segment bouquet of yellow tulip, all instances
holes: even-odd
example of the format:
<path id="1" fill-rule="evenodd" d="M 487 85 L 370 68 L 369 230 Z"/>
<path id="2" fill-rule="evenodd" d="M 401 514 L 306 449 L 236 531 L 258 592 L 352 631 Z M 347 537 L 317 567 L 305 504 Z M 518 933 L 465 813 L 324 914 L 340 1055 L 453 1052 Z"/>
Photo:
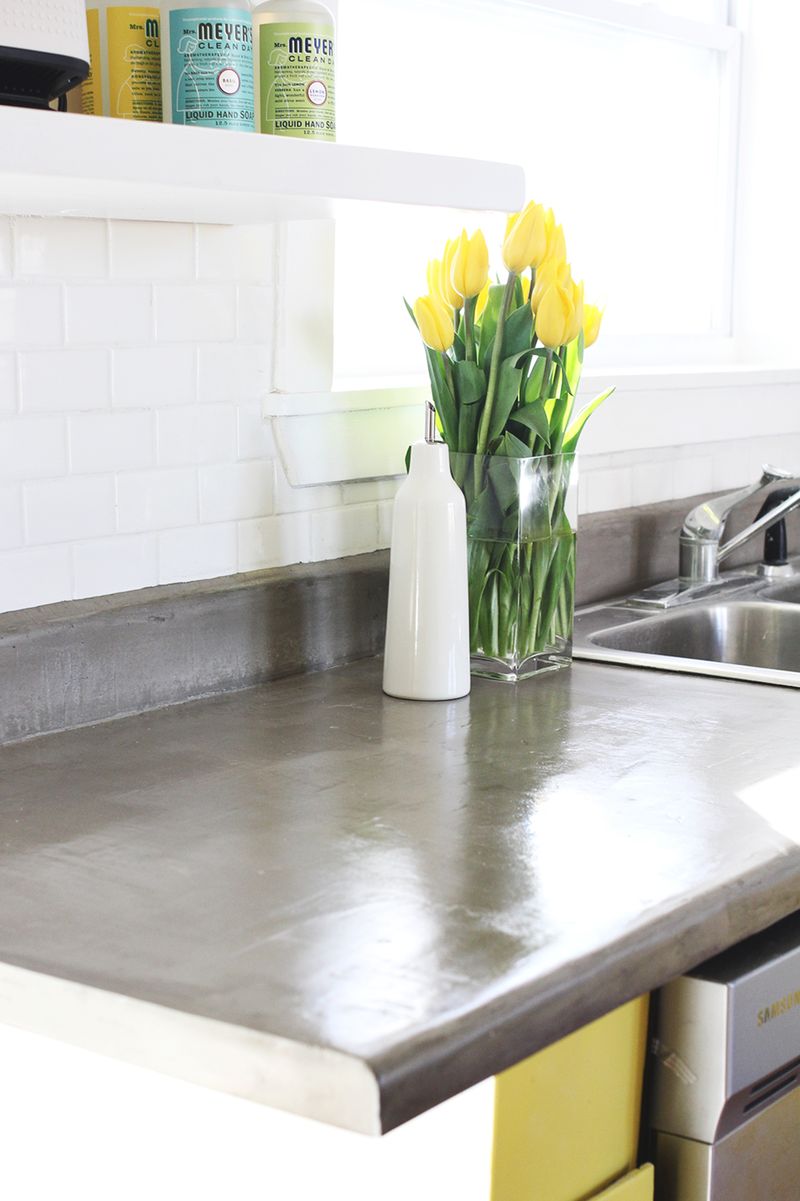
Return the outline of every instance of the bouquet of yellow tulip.
<path id="1" fill-rule="evenodd" d="M 465 492 L 468 512 L 471 634 L 473 658 L 503 665 L 486 673 L 516 678 L 545 666 L 560 666 L 557 649 L 570 643 L 573 611 L 575 539 L 567 511 L 567 491 L 574 453 L 586 421 L 611 392 L 602 393 L 575 416 L 574 406 L 585 350 L 598 338 L 602 311 L 584 302 L 584 285 L 572 280 L 563 231 L 551 211 L 531 201 L 522 212 L 509 216 L 501 253 L 507 273 L 506 282 L 490 283 L 488 247 L 482 231 L 447 242 L 442 258 L 428 263 L 428 293 L 408 308 L 425 344 L 433 400 L 440 430 L 451 452 L 454 477 Z M 541 497 L 538 515 L 529 508 L 532 491 Z M 547 480 L 542 502 L 541 479 Z"/>

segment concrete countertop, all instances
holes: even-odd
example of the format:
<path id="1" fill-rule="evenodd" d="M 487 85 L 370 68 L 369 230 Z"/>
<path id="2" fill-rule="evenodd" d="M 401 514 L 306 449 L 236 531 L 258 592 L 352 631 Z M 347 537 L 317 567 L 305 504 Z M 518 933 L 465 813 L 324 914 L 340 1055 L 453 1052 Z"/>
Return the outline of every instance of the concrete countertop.
<path id="1" fill-rule="evenodd" d="M 508 1066 L 604 1012 L 800 908 L 800 694 L 780 688 L 587 664 L 515 688 L 477 680 L 471 697 L 448 704 L 411 704 L 381 696 L 379 663 L 372 660 L 251 691 L 7 746 L 0 753 L 0 1019 L 296 1112 L 367 1132 L 384 1132 Z"/>

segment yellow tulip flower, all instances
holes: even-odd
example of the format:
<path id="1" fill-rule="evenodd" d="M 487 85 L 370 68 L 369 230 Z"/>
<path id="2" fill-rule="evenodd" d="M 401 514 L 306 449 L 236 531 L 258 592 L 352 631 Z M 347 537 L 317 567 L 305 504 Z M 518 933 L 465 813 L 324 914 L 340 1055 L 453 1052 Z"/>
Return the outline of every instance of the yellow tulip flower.
<path id="1" fill-rule="evenodd" d="M 603 316 L 603 312 L 597 306 L 587 303 L 584 307 L 583 325 L 584 339 L 584 345 L 586 349 L 595 343 L 599 334 Z"/>
<path id="2" fill-rule="evenodd" d="M 535 331 L 541 343 L 552 350 L 565 344 L 571 326 L 574 320 L 574 307 L 571 293 L 558 282 L 549 285 L 542 296 L 536 316 Z"/>
<path id="3" fill-rule="evenodd" d="M 465 300 L 479 295 L 488 280 L 489 264 L 489 253 L 483 233 L 479 229 L 470 240 L 464 229 L 456 243 L 456 247 L 452 262 L 451 283 L 459 296 Z"/>
<path id="4" fill-rule="evenodd" d="M 479 321 L 485 311 L 489 296 L 490 286 L 490 281 L 487 277 L 486 283 L 481 291 L 477 296 L 475 312 L 475 320 Z"/>
<path id="5" fill-rule="evenodd" d="M 441 280 L 439 290 L 446 304 L 453 309 L 461 308 L 462 302 L 462 297 L 453 285 L 453 264 L 459 244 L 459 239 L 452 239 L 446 243 L 443 256 L 441 270 Z"/>
<path id="6" fill-rule="evenodd" d="M 573 315 L 564 340 L 564 344 L 570 343 L 577 338 L 583 326 L 584 310 L 584 283 L 576 284 L 572 281 L 571 286 L 571 293 L 570 297 L 573 307 Z"/>
<path id="7" fill-rule="evenodd" d="M 441 291 L 441 285 L 442 263 L 440 259 L 432 259 L 428 262 L 426 276 L 429 295 L 436 297 L 441 300 L 442 305 L 447 303 Z"/>
<path id="8" fill-rule="evenodd" d="M 554 259 L 559 260 L 567 260 L 565 238 L 562 226 L 556 224 L 554 211 L 550 208 L 544 216 L 544 223 L 546 243 L 546 248 L 543 256 L 544 260 Z"/>
<path id="9" fill-rule="evenodd" d="M 530 201 L 523 211 L 508 219 L 503 248 L 503 260 L 508 270 L 516 274 L 520 274 L 530 267 L 537 267 L 544 259 L 547 248 L 545 225 L 545 214 L 542 206 Z"/>
<path id="10" fill-rule="evenodd" d="M 570 266 L 566 261 L 553 258 L 545 260 L 537 271 L 531 303 L 534 313 L 536 313 L 545 291 L 552 283 L 557 283 L 566 288 L 571 282 Z"/>
<path id="11" fill-rule="evenodd" d="M 413 310 L 424 343 L 433 350 L 443 352 L 449 349 L 454 343 L 455 333 L 452 309 L 443 303 L 437 295 L 417 298 Z"/>

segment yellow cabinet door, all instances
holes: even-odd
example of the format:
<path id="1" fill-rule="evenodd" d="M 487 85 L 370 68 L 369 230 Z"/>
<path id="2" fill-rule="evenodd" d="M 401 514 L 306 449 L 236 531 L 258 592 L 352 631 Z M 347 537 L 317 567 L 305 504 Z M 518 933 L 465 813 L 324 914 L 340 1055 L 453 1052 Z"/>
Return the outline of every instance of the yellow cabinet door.
<path id="1" fill-rule="evenodd" d="M 492 1201 L 587 1201 L 619 1182 L 636 1167 L 649 997 L 640 998 L 618 1009 L 519 1064 L 496 1078 Z M 638 1192 L 613 1194 L 607 1194 L 621 1201 L 648 1195 Z"/>

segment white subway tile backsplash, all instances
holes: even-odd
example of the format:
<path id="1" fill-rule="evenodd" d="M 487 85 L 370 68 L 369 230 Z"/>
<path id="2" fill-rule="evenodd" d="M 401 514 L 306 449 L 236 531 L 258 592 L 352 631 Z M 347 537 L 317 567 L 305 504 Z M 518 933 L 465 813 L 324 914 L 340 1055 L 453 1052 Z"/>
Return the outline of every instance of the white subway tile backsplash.
<path id="1" fill-rule="evenodd" d="M 41 277 L 104 278 L 108 272 L 108 230 L 106 221 L 68 218 L 65 226 L 64 218 L 44 218 L 31 217 L 17 219 L 15 231 L 16 245 L 15 271 L 18 277 Z"/>
<path id="2" fill-rule="evenodd" d="M 344 503 L 342 486 L 337 484 L 302 487 L 295 487 L 288 482 L 280 459 L 276 456 L 275 465 L 275 512 L 280 513 L 303 512 L 339 507 Z"/>
<path id="3" fill-rule="evenodd" d="M 194 525 L 198 519 L 198 480 L 196 467 L 172 469 L 158 469 L 145 472 L 124 472 L 117 477 L 117 528 L 122 533 L 164 529 Z"/>
<path id="4" fill-rule="evenodd" d="M 273 291 L 271 287 L 256 285 L 240 285 L 238 289 L 238 314 L 237 337 L 240 342 L 268 342 L 272 340 L 274 314 Z"/>
<path id="5" fill-rule="evenodd" d="M 196 526 L 192 528 L 165 532 L 159 535 L 159 582 L 163 584 L 228 575 L 237 572 L 237 527 L 234 522 L 224 524 Z"/>
<path id="6" fill-rule="evenodd" d="M 22 545 L 24 538 L 23 511 L 21 485 L 0 485 L 0 549 L 6 549 Z"/>
<path id="7" fill-rule="evenodd" d="M 0 552 L 0 612 L 7 612 L 56 602 L 72 596 L 72 574 L 70 548 L 68 544 Z"/>
<path id="8" fill-rule="evenodd" d="M 709 456 L 676 458 L 673 467 L 673 493 L 675 498 L 691 497 L 705 493 L 711 494 L 713 490 L 713 459 Z"/>
<path id="9" fill-rule="evenodd" d="M 198 277 L 203 280 L 230 280 L 271 283 L 274 270 L 274 229 L 270 225 L 242 226 L 201 225 L 197 227 L 197 265 Z"/>
<path id="10" fill-rule="evenodd" d="M 741 447 L 734 449 L 717 450 L 713 456 L 713 487 L 715 491 L 731 488 L 737 488 L 750 481 L 755 481 L 760 473 L 761 462 L 757 449 Z"/>
<path id="11" fill-rule="evenodd" d="M 405 476 L 400 476 L 383 479 L 367 480 L 342 484 L 343 504 L 355 504 L 390 500 L 393 501 L 397 491 Z"/>
<path id="12" fill-rule="evenodd" d="M 200 346 L 198 369 L 199 399 L 203 402 L 260 402 L 269 389 L 271 366 L 271 353 L 267 344 L 246 346 L 234 343 L 224 344 Z"/>
<path id="13" fill-rule="evenodd" d="M 10 352 L 0 354 L 0 414 L 5 414 L 15 412 L 17 408 L 17 363 L 15 355 Z"/>
<path id="14" fill-rule="evenodd" d="M 92 597 L 144 588 L 158 583 L 158 544 L 156 535 L 140 535 L 131 537 L 118 537 L 76 543 L 73 550 L 74 594 L 76 598 Z"/>
<path id="15" fill-rule="evenodd" d="M 632 504 L 632 475 L 630 467 L 587 472 L 580 480 L 579 489 L 583 489 L 586 512 L 599 512 L 628 507 Z"/>
<path id="16" fill-rule="evenodd" d="M 156 333 L 159 342 L 219 342 L 232 341 L 236 335 L 236 298 L 234 285 L 230 284 L 159 284 L 155 289 Z"/>
<path id="17" fill-rule="evenodd" d="M 74 477 L 28 483 L 23 488 L 25 512 L 26 541 L 31 544 L 61 543 L 113 534 L 115 527 L 115 493 L 113 476 Z"/>
<path id="18" fill-rule="evenodd" d="M 238 570 L 245 572 L 311 560 L 311 518 L 306 512 L 286 515 L 274 516 L 239 522 L 238 527 Z"/>
<path id="19" fill-rule="evenodd" d="M 21 480 L 45 476 L 62 476 L 66 473 L 68 464 L 66 426 L 64 419 L 59 417 L 42 417 L 18 416 L 0 420 L 0 481 Z"/>
<path id="20" fill-rule="evenodd" d="M 13 245 L 11 219 L 0 215 L 0 279 L 8 279 L 13 275 L 14 264 Z"/>
<path id="21" fill-rule="evenodd" d="M 240 460 L 253 459 L 274 460 L 278 454 L 270 421 L 263 416 L 261 404 L 257 402 L 253 404 L 241 404 L 237 406 L 237 455 Z"/>
<path id="22" fill-rule="evenodd" d="M 20 355 L 22 410 L 47 412 L 84 410 L 108 407 L 110 403 L 110 365 L 108 352 L 104 349 L 90 350 L 63 350 L 24 352 Z"/>
<path id="23" fill-rule="evenodd" d="M 153 415 L 147 412 L 120 411 L 103 414 L 74 415 L 69 422 L 70 462 L 72 473 L 84 473 L 114 471 L 146 467 L 155 462 L 155 428 Z"/>
<path id="24" fill-rule="evenodd" d="M 634 465 L 631 469 L 631 488 L 632 504 L 636 506 L 652 504 L 671 497 L 674 489 L 674 464 L 670 461 L 661 461 Z"/>
<path id="25" fill-rule="evenodd" d="M 160 410 L 156 415 L 157 425 L 157 449 L 158 463 L 163 466 L 177 466 L 232 461 L 236 458 L 237 444 L 237 428 L 236 411 L 233 406 L 216 406 L 205 405 L 186 408 L 172 408 Z"/>
<path id="26" fill-rule="evenodd" d="M 65 292 L 67 341 L 74 345 L 99 345 L 108 346 L 145 344 L 153 340 L 152 288 L 145 284 L 107 284 L 68 285 Z"/>
<path id="27" fill-rule="evenodd" d="M 196 399 L 196 349 L 191 346 L 154 346 L 141 348 L 122 348 L 112 351 L 112 398 L 115 407 L 136 408 L 149 408 L 167 405 L 188 405 Z"/>
<path id="28" fill-rule="evenodd" d="M 247 519 L 269 515 L 273 510 L 273 468 L 271 462 L 249 461 L 205 467 L 199 469 L 200 503 L 200 517 L 202 522 L 212 522 Z"/>
<path id="29" fill-rule="evenodd" d="M 134 279 L 152 281 L 193 278 L 195 271 L 195 242 L 194 229 L 190 224 L 126 221 L 113 221 L 110 226 L 111 274 L 116 279 Z"/>
<path id="30" fill-rule="evenodd" d="M 59 346 L 62 342 L 64 334 L 63 321 L 62 288 L 56 285 L 18 285 L 6 284 L 0 286 L 0 345 L 16 349 L 31 347 Z"/>
<path id="31" fill-rule="evenodd" d="M 370 551 L 376 549 L 378 529 L 377 508 L 375 504 L 368 504 L 315 512 L 311 518 L 312 542 L 312 560 L 317 561 Z"/>

